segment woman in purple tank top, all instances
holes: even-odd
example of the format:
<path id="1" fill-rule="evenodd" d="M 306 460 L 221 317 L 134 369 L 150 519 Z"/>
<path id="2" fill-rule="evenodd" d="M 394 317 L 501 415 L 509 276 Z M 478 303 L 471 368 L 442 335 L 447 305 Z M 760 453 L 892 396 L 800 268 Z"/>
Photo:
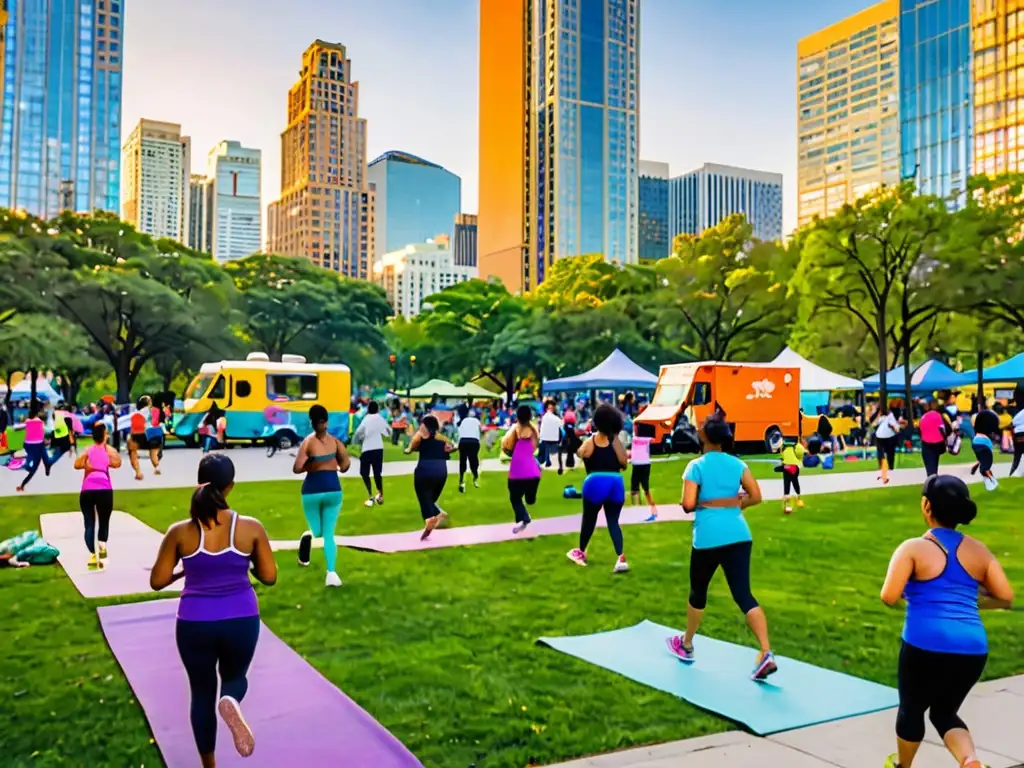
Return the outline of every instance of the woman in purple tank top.
<path id="1" fill-rule="evenodd" d="M 533 412 L 530 406 L 522 405 L 517 409 L 516 423 L 502 441 L 502 448 L 511 458 L 508 480 L 509 498 L 514 511 L 516 524 L 513 530 L 514 535 L 522 532 L 532 521 L 525 505 L 535 505 L 541 474 L 541 468 L 534 455 L 538 447 L 539 433 L 532 423 Z"/>
<path id="2" fill-rule="evenodd" d="M 150 576 L 151 587 L 157 591 L 184 577 L 185 582 L 177 613 L 176 642 L 189 681 L 191 696 L 190 721 L 203 768 L 214 768 L 218 712 L 231 732 L 236 750 L 243 758 L 253 754 L 255 739 L 239 707 L 248 687 L 247 672 L 254 655 L 260 628 L 258 604 L 249 574 L 268 587 L 276 583 L 277 569 L 264 526 L 254 518 L 242 517 L 228 507 L 226 498 L 234 486 L 235 469 L 230 459 L 222 454 L 208 454 L 201 459 L 198 471 L 199 484 L 192 497 L 190 519 L 172 525 L 163 540 Z M 180 560 L 183 569 L 174 570 Z"/>

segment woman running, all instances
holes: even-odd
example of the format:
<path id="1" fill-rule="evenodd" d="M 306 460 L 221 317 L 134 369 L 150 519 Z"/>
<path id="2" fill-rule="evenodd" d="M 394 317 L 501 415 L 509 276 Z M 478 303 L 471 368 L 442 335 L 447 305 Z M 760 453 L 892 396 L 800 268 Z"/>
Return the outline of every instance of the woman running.
<path id="1" fill-rule="evenodd" d="M 479 457 L 481 441 L 481 424 L 475 413 L 465 405 L 460 406 L 458 431 L 459 441 L 458 445 L 459 457 L 459 493 L 465 493 L 465 475 L 467 468 L 472 472 L 474 488 L 479 488 Z"/>
<path id="2" fill-rule="evenodd" d="M 804 503 L 800 497 L 801 493 L 799 479 L 800 471 L 805 452 L 803 445 L 799 440 L 793 443 L 785 443 L 782 450 L 781 461 L 783 480 L 783 508 L 784 514 L 792 514 L 793 506 L 791 499 L 791 494 L 795 494 L 795 503 L 798 508 L 804 508 Z"/>
<path id="3" fill-rule="evenodd" d="M 434 415 L 426 415 L 404 453 L 409 454 L 415 452 L 419 453 L 414 475 L 414 486 L 424 524 L 421 540 L 425 540 L 433 530 L 447 521 L 448 515 L 437 504 L 447 481 L 447 456 L 456 449 L 439 432 L 439 422 Z"/>
<path id="4" fill-rule="evenodd" d="M 880 412 L 875 431 L 876 450 L 880 471 L 879 477 L 885 485 L 889 483 L 889 471 L 895 468 L 895 454 L 898 441 L 898 435 L 902 425 L 901 420 L 895 414 L 894 407 L 890 405 L 884 412 Z"/>
<path id="5" fill-rule="evenodd" d="M 337 545 L 335 539 L 335 530 L 340 513 L 343 499 L 339 474 L 347 471 L 350 465 L 350 458 L 342 442 L 328 432 L 329 413 L 322 405 L 314 405 L 309 410 L 309 419 L 314 432 L 305 438 L 298 450 L 293 468 L 294 474 L 305 474 L 301 491 L 302 505 L 309 529 L 301 535 L 298 560 L 303 567 L 310 565 L 312 539 L 322 537 L 327 572 L 324 586 L 341 588 L 342 582 L 336 571 Z"/>
<path id="6" fill-rule="evenodd" d="M 45 424 L 42 418 L 42 408 L 38 403 L 34 403 L 30 409 L 28 419 L 22 424 L 14 428 L 24 430 L 25 466 L 29 473 L 16 489 L 17 492 L 24 492 L 26 486 L 36 474 L 40 464 L 44 466 L 45 474 L 49 477 L 52 464 L 46 451 L 45 440 Z"/>
<path id="7" fill-rule="evenodd" d="M 367 408 L 367 413 L 356 430 L 354 438 L 362 447 L 360 458 L 360 474 L 369 498 L 363 504 L 367 507 L 384 504 L 382 474 L 384 450 L 384 438 L 391 435 L 392 429 L 383 416 L 379 413 L 380 407 L 376 401 L 371 401 Z M 377 492 L 375 496 L 370 481 L 371 470 Z"/>
<path id="8" fill-rule="evenodd" d="M 992 410 L 986 409 L 978 412 L 974 418 L 974 436 L 972 440 L 972 449 L 977 460 L 969 472 L 973 475 L 980 471 L 987 491 L 995 491 L 999 486 L 998 481 L 995 477 L 992 469 L 994 461 L 994 443 L 993 438 L 998 439 L 999 428 L 998 423 L 998 415 Z"/>
<path id="9" fill-rule="evenodd" d="M 621 473 L 628 465 L 627 453 L 619 438 L 623 423 L 622 414 L 610 404 L 602 404 L 595 410 L 592 422 L 595 434 L 587 439 L 577 453 L 584 463 L 587 474 L 582 487 L 583 508 L 579 547 L 568 552 L 567 557 L 578 565 L 584 566 L 588 565 L 586 550 L 595 529 L 600 511 L 604 509 L 606 524 L 618 557 L 612 572 L 625 573 L 630 569 L 624 553 L 623 534 L 618 520 L 625 502 L 625 485 Z"/>
<path id="10" fill-rule="evenodd" d="M 129 461 L 135 473 L 135 478 L 138 482 L 144 479 L 139 463 L 139 451 L 148 450 L 154 475 L 160 475 L 159 462 L 160 444 L 151 440 L 147 433 L 150 428 L 150 411 L 152 404 L 150 396 L 143 396 L 138 400 L 136 411 L 130 416 L 130 437 L 128 443 Z"/>
<path id="11" fill-rule="evenodd" d="M 121 467 L 122 461 L 119 453 L 107 444 L 108 436 L 105 422 L 99 421 L 92 426 L 93 445 L 75 459 L 74 469 L 85 471 L 80 494 L 80 506 L 84 520 L 84 537 L 90 556 L 87 567 L 91 570 L 102 569 L 107 555 L 107 545 L 109 534 L 109 524 L 113 509 L 113 493 L 110 471 Z"/>
<path id="12" fill-rule="evenodd" d="M 933 399 L 929 404 L 927 412 L 923 414 L 919 422 L 921 441 L 922 457 L 927 476 L 937 475 L 941 456 L 946 450 L 947 425 L 937 399 Z"/>
<path id="13" fill-rule="evenodd" d="M 979 584 L 997 601 L 1011 602 L 1014 594 L 1002 567 L 984 544 L 956 530 L 958 526 L 971 523 L 978 511 L 965 483 L 953 475 L 930 476 L 924 485 L 920 512 L 929 530 L 924 536 L 903 542 L 894 552 L 880 597 L 888 606 L 896 606 L 903 599 L 907 600 L 898 670 L 899 708 L 896 721 L 897 753 L 888 758 L 886 768 L 910 768 L 925 734 L 925 711 L 947 748 L 963 768 L 982 768 L 969 731 L 957 712 L 985 668 L 988 650 L 987 636 L 979 612 Z"/>
<path id="14" fill-rule="evenodd" d="M 516 413 L 516 423 L 502 440 L 502 450 L 511 457 L 508 479 L 508 487 L 510 502 L 514 512 L 516 524 L 513 529 L 514 535 L 522 532 L 532 521 L 526 506 L 535 504 L 542 471 L 535 457 L 539 442 L 539 433 L 532 423 L 533 410 L 527 405 L 520 405 Z"/>
<path id="15" fill-rule="evenodd" d="M 1010 476 L 1014 476 L 1020 466 L 1022 457 L 1024 457 L 1024 387 L 1018 386 L 1015 391 L 1015 403 L 1017 410 L 1011 421 L 1011 426 L 1013 434 L 1013 442 L 1014 454 L 1010 472 Z"/>
<path id="16" fill-rule="evenodd" d="M 191 696 L 190 723 L 203 768 L 214 768 L 218 713 L 228 727 L 239 755 L 249 757 L 255 749 L 254 735 L 243 717 L 240 705 L 248 688 L 247 673 L 254 655 L 260 630 L 258 600 L 249 578 L 250 568 L 257 580 L 268 587 L 276 584 L 277 568 L 265 529 L 257 519 L 241 516 L 229 508 L 226 498 L 234 487 L 235 469 L 229 457 L 222 455 L 203 456 L 198 467 L 198 487 L 193 494 L 189 519 L 172 525 L 163 540 L 149 578 L 152 589 L 159 591 L 184 577 L 184 585 L 177 611 L 176 644 L 188 678 Z M 180 559 L 182 570 L 174 570 Z"/>
<path id="17" fill-rule="evenodd" d="M 732 441 L 732 430 L 723 419 L 710 416 L 699 430 L 704 455 L 689 463 L 684 473 L 682 506 L 685 511 L 694 513 L 693 540 L 689 569 L 690 584 L 685 635 L 666 638 L 670 653 L 686 663 L 694 663 L 694 640 L 706 607 L 709 584 L 720 566 L 723 570 L 731 593 L 759 644 L 760 651 L 751 675 L 751 680 L 762 681 L 778 669 L 770 646 L 766 616 L 751 592 L 750 579 L 752 536 L 742 510 L 762 502 L 760 487 L 745 463 L 723 451 L 723 447 Z"/>

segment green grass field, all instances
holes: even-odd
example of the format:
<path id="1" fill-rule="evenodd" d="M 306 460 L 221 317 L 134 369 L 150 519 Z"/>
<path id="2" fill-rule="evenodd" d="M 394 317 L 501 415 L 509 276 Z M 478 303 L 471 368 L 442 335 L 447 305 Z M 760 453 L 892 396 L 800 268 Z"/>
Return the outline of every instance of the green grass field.
<path id="1" fill-rule="evenodd" d="M 686 523 L 626 527 L 624 533 L 633 572 L 612 577 L 613 551 L 605 532 L 598 530 L 591 548 L 592 567 L 581 570 L 564 559 L 574 536 L 388 556 L 341 550 L 338 563 L 346 587 L 325 591 L 322 559 L 315 554 L 312 568 L 298 569 L 292 553 L 279 553 L 280 583 L 259 591 L 264 620 L 280 636 L 401 739 L 428 767 L 465 768 L 470 765 L 514 768 L 731 729 L 736 725 L 673 698 L 534 644 L 538 636 L 591 632 L 625 626 L 646 618 L 678 627 L 684 621 L 690 529 Z M 877 595 L 891 551 L 903 539 L 921 532 L 917 488 L 888 488 L 843 495 L 809 497 L 807 509 L 786 518 L 774 503 L 747 512 L 755 535 L 754 592 L 766 609 L 777 653 L 893 685 L 902 615 L 881 605 Z M 0 605 L 5 606 L 0 646 L 0 750 L 5 766 L 151 766 L 161 764 L 142 715 L 99 630 L 94 603 L 81 598 L 58 567 L 0 571 Z M 1024 483 L 1006 480 L 998 493 L 979 495 L 981 512 L 970 532 L 992 545 L 1019 590 L 1024 584 L 1024 544 L 1018 499 Z M 420 522 L 408 477 L 386 479 L 386 505 L 370 510 L 357 505 L 364 497 L 358 480 L 344 480 L 347 500 L 339 532 L 357 534 L 415 529 Z M 235 509 L 262 518 L 272 537 L 295 538 L 304 528 L 296 482 L 268 482 L 239 487 L 230 498 Z M 457 525 L 511 520 L 502 476 L 490 474 L 479 491 L 458 495 L 452 483 L 442 502 Z M 1024 614 L 1015 611 L 986 614 L 993 649 L 986 674 L 989 678 L 1024 672 Z M 187 515 L 189 490 L 119 492 L 116 505 L 159 529 Z M 76 509 L 74 496 L 4 499 L 2 536 L 36 526 L 39 513 Z M 748 632 L 721 578 L 713 585 L 705 631 L 718 638 L 749 644 Z M 535 515 L 575 514 L 579 503 L 561 500 L 562 480 L 546 474 Z M 655 464 L 652 484 L 663 501 L 678 499 L 681 462 Z M 111 542 L 111 557 L 117 557 L 116 531 Z"/>

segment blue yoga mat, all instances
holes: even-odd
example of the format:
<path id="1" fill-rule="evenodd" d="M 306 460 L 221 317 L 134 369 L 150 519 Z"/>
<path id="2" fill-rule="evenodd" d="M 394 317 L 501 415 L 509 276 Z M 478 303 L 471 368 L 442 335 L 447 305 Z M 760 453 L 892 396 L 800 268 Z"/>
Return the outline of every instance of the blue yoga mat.
<path id="1" fill-rule="evenodd" d="M 612 671 L 638 682 L 679 697 L 697 706 L 742 724 L 760 736 L 891 708 L 898 705 L 898 695 L 895 689 L 784 657 L 777 657 L 779 670 L 765 682 L 753 682 L 749 677 L 756 659 L 756 650 L 698 635 L 695 639 L 696 663 L 687 665 L 670 655 L 664 639 L 682 632 L 647 620 L 632 627 L 590 635 L 544 638 L 538 641 L 554 649 Z"/>

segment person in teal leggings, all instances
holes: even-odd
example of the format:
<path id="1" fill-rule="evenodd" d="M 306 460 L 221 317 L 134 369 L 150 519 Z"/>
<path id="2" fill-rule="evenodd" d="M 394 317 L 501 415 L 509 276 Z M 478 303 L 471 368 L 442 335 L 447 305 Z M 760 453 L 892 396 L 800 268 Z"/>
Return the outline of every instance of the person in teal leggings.
<path id="1" fill-rule="evenodd" d="M 329 414 L 322 405 L 313 405 L 308 412 L 314 432 L 304 440 L 297 453 L 293 469 L 295 474 L 306 474 L 302 486 L 302 506 L 309 528 L 300 538 L 299 565 L 309 566 L 313 538 L 323 538 L 327 571 L 325 585 L 329 587 L 341 587 L 342 582 L 336 571 L 337 546 L 335 542 L 335 531 L 342 504 L 342 492 L 339 475 L 349 469 L 350 458 L 343 443 L 327 431 Z"/>

